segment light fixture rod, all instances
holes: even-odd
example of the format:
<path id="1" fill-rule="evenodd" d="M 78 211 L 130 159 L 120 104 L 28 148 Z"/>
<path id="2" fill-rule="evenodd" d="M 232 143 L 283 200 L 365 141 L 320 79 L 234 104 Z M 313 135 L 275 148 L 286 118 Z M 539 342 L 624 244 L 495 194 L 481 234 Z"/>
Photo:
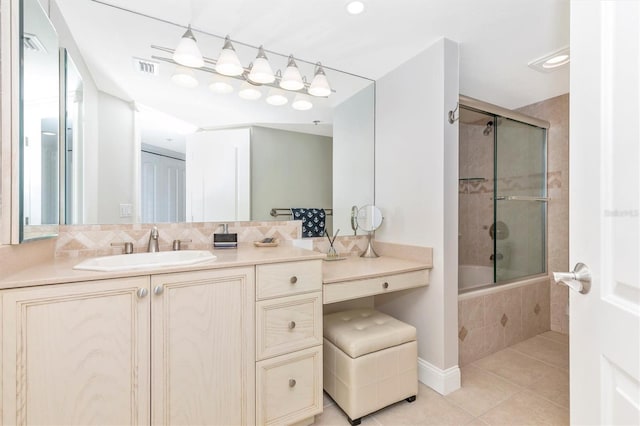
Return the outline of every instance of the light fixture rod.
<path id="1" fill-rule="evenodd" d="M 263 86 L 279 88 L 281 87 L 276 84 L 283 76 L 277 70 L 274 74 L 276 78 L 273 83 L 261 83 L 257 84 L 250 81 L 247 77 L 249 69 L 243 67 L 244 71 L 242 74 L 233 76 L 221 74 L 212 68 L 206 67 L 195 68 L 196 69 L 221 76 L 235 78 L 236 80 L 247 81 L 255 86 Z M 158 46 L 152 43 L 151 48 L 154 49 L 159 50 L 166 53 L 173 54 L 174 49 L 168 48 L 170 47 Z M 167 62 L 171 64 L 180 65 L 172 59 L 153 55 L 150 58 L 159 61 Z M 218 61 L 214 59 L 203 56 L 204 62 L 206 64 L 210 64 L 215 66 Z M 306 78 L 303 76 L 302 81 L 304 84 L 304 90 L 308 89 L 311 84 L 307 82 Z M 303 93 L 302 89 L 298 90 L 288 90 L 282 89 L 288 92 Z M 331 88 L 331 92 L 336 93 L 335 89 Z"/>
<path id="2" fill-rule="evenodd" d="M 257 84 L 252 82 L 246 78 L 248 72 L 246 69 L 243 74 L 235 76 L 224 75 L 217 72 L 214 68 L 206 67 L 200 67 L 193 70 L 198 70 L 213 74 L 236 79 L 242 81 L 246 81 L 255 86 L 261 86 L 272 87 L 285 91 L 283 92 L 300 93 L 306 94 L 306 92 L 302 89 L 296 91 L 294 90 L 288 90 L 282 89 L 276 84 L 281 77 L 276 76 L 276 80 L 272 83 L 263 83 Z M 161 61 L 179 66 L 179 64 L 172 59 L 153 55 L 152 54 L 151 59 Z M 156 46 L 152 45 L 151 47 L 171 54 L 173 50 L 165 47 Z M 209 58 L 203 57 L 205 62 L 215 66 L 216 60 Z M 304 84 L 305 84 L 304 89 L 308 88 L 310 84 L 303 80 Z M 333 93 L 337 92 L 333 89 L 331 89 Z"/>
<path id="3" fill-rule="evenodd" d="M 188 26 L 180 24 L 160 18 L 112 4 L 110 4 L 100 0 L 90 0 L 93 2 L 102 5 L 147 18 L 153 20 L 175 26 L 186 30 Z M 323 64 L 324 69 L 338 72 L 374 82 L 376 80 L 371 78 L 362 76 L 357 74 L 337 69 Z M 192 31 L 200 33 L 223 40 L 225 40 L 226 36 L 222 36 L 195 28 L 191 26 Z M 260 46 L 256 46 L 233 39 L 228 39 L 234 44 L 240 45 L 258 50 Z M 262 49 L 267 53 L 285 58 L 289 58 L 289 55 L 266 49 Z M 318 61 L 307 61 L 296 56 L 294 60 L 311 65 L 315 65 Z"/>

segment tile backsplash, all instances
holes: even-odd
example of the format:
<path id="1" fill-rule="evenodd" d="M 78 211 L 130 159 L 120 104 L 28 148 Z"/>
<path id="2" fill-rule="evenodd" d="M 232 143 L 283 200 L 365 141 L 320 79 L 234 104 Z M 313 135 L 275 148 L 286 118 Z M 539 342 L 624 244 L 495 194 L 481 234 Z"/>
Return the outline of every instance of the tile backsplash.
<path id="1" fill-rule="evenodd" d="M 134 252 L 146 252 L 152 224 L 118 224 L 116 225 L 60 225 L 55 246 L 55 257 L 87 257 L 119 254 L 123 251 L 121 246 L 112 246 L 113 243 L 132 242 L 134 246 Z M 205 222 L 203 223 L 184 223 L 156 224 L 159 231 L 159 246 L 161 251 L 170 250 L 174 240 L 192 240 L 182 245 L 186 249 L 212 249 L 212 233 L 222 231 L 222 222 Z M 251 243 L 269 237 L 278 239 L 282 244 L 301 238 L 301 221 L 265 221 L 263 222 L 228 222 L 228 233 L 238 233 L 238 243 Z M 367 248 L 367 236 L 341 236 L 336 239 L 334 246 L 340 256 L 359 255 Z M 329 241 L 324 238 L 309 238 L 313 250 L 325 253 L 329 250 Z"/>

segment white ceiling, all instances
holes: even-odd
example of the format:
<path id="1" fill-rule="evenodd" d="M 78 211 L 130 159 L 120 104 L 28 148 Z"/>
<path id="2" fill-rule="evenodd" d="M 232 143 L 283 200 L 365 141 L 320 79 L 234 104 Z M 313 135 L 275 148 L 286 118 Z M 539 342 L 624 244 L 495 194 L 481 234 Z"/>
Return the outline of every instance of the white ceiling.
<path id="1" fill-rule="evenodd" d="M 191 24 L 194 29 L 232 38 L 253 45 L 264 45 L 267 50 L 288 54 L 313 62 L 320 61 L 326 66 L 373 79 L 378 79 L 418 53 L 443 36 L 460 43 L 460 93 L 508 108 L 516 108 L 569 92 L 569 66 L 550 73 L 540 73 L 528 67 L 528 62 L 569 45 L 569 0 L 365 0 L 366 11 L 354 17 L 345 12 L 346 0 L 103 0 L 106 3 L 183 25 Z M 75 37 L 100 89 L 130 100 L 138 100 L 137 89 L 143 82 L 138 76 L 119 77 L 108 72 L 110 64 L 120 62 L 131 71 L 131 56 L 151 57 L 150 43 L 175 47 L 183 29 L 126 15 L 117 10 L 90 0 L 56 0 L 73 32 L 83 35 Z M 235 108 L 212 109 L 207 98 L 191 95 L 188 102 L 180 102 L 178 89 L 170 88 L 146 96 L 155 103 L 165 103 L 163 111 L 178 117 L 185 108 L 197 108 L 203 113 L 191 122 L 202 127 L 220 125 L 213 117 L 233 115 Z M 203 55 L 216 58 L 221 48 L 221 41 L 195 31 Z M 301 114 L 303 122 L 331 122 L 331 117 L 321 107 Z M 331 82 L 338 91 L 332 105 L 340 101 L 351 81 L 328 74 Z M 258 122 L 274 123 L 273 117 L 266 116 Z M 247 66 L 254 52 L 245 53 Z M 109 43 L 119 41 L 120 48 L 110 47 Z M 274 63 L 274 69 L 284 69 L 284 64 Z M 271 54 L 270 61 L 285 61 Z M 242 60 L 242 48 L 236 45 Z M 360 88 L 367 82 L 359 80 Z"/>

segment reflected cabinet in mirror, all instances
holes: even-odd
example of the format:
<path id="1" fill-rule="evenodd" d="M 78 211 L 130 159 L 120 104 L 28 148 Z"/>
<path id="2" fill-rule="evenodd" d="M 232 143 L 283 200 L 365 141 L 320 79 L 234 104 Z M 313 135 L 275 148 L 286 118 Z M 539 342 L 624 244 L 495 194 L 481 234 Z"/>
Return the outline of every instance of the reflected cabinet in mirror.
<path id="1" fill-rule="evenodd" d="M 329 213 L 329 228 L 349 229 L 351 206 L 372 204 L 374 191 L 374 108 L 375 86 L 372 80 L 324 67 L 332 92 L 328 97 L 317 97 L 276 87 L 288 64 L 288 56 L 267 50 L 268 61 L 278 77 L 273 84 L 249 85 L 257 99 L 247 99 L 247 73 L 259 50 L 240 42 L 233 44 L 246 74 L 230 78 L 214 72 L 215 62 L 206 58 L 218 58 L 225 40 L 204 22 L 190 22 L 199 48 L 205 57 L 204 68 L 178 67 L 171 56 L 186 29 L 187 22 L 174 22 L 169 10 L 150 0 L 136 2 L 134 12 L 127 1 L 43 0 L 54 28 L 31 30 L 46 43 L 57 33 L 61 53 L 64 126 L 59 126 L 49 118 L 57 118 L 53 104 L 51 114 L 44 111 L 44 101 L 39 102 L 38 116 L 25 110 L 24 123 L 40 130 L 39 144 L 44 151 L 46 132 L 51 131 L 52 145 L 62 146 L 63 172 L 38 162 L 39 169 L 28 176 L 25 164 L 23 209 L 30 225 L 54 223 L 79 224 L 289 220 L 288 208 L 325 208 Z M 28 89 L 52 103 L 58 92 L 58 81 L 48 82 L 44 90 Z M 317 71 L 316 64 L 295 58 L 301 74 L 310 82 Z M 55 204 L 60 197 L 62 203 L 50 213 L 35 213 L 36 209 Z M 46 49 L 53 54 L 50 66 L 58 67 L 57 45 Z M 40 18 L 25 16 L 25 31 Z M 25 70 L 25 105 L 27 89 L 32 83 Z M 312 105 L 300 110 L 299 96 Z M 21 0 L 26 4 L 38 4 L 38 0 Z M 58 126 L 64 131 L 58 139 Z"/>

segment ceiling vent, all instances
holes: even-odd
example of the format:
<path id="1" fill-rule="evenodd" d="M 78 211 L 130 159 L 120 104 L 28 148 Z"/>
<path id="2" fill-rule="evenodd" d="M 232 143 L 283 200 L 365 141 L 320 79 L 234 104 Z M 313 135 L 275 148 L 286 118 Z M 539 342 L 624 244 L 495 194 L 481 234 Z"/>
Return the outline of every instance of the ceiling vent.
<path id="1" fill-rule="evenodd" d="M 148 75 L 159 76 L 159 64 L 160 63 L 156 62 L 134 57 L 133 60 L 133 64 L 136 71 L 143 74 Z"/>
<path id="2" fill-rule="evenodd" d="M 25 50 L 35 52 L 40 52 L 47 53 L 46 49 L 42 43 L 35 34 L 23 33 L 23 43 Z"/>

